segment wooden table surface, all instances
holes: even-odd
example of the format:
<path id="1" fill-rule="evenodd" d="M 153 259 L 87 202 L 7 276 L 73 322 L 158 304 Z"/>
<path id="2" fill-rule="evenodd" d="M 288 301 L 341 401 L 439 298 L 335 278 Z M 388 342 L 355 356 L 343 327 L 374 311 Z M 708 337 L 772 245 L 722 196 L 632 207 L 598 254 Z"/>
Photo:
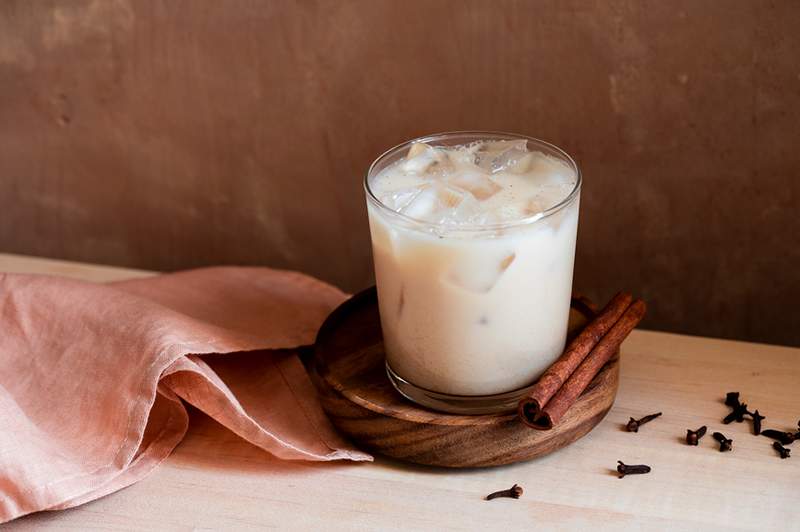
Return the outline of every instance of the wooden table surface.
<path id="1" fill-rule="evenodd" d="M 530 462 L 490 469 L 455 471 L 409 465 L 379 457 L 372 464 L 284 462 L 243 441 L 196 410 L 188 434 L 171 457 L 142 482 L 94 502 L 67 511 L 33 514 L 5 525 L 4 530 L 251 530 L 267 528 L 317 530 L 458 530 L 577 529 L 729 529 L 800 530 L 800 443 L 794 446 L 795 457 L 781 461 L 768 438 L 751 436 L 749 423 L 721 425 L 727 409 L 722 402 L 726 391 L 740 391 L 745 401 L 766 415 L 765 426 L 786 430 L 796 426 L 800 417 L 800 349 L 636 330 L 623 345 L 621 383 L 617 402 L 605 420 L 590 434 L 562 451 Z M 0 271 L 55 274 L 100 281 L 150 275 L 146 272 L 0 254 Z M 614 469 L 618 460 L 652 465 L 652 474 L 618 479 Z M 622 429 L 629 416 L 639 416 L 661 410 L 665 415 L 633 434 Z M 526 491 L 521 499 L 482 500 L 483 495 L 519 483 Z M 684 444 L 685 429 L 708 425 L 709 433 L 698 448 Z M 721 454 L 709 434 L 717 429 L 734 439 L 734 451 Z"/>

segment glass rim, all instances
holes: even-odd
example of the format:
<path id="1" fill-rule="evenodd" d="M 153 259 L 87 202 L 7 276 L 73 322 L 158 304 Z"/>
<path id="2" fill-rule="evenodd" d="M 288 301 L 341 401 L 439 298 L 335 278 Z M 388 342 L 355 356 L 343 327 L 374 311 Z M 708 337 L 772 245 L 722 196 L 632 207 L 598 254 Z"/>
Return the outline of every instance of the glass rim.
<path id="1" fill-rule="evenodd" d="M 537 138 L 521 134 L 498 131 L 464 130 L 436 133 L 414 138 L 403 142 L 388 149 L 380 155 L 370 164 L 363 180 L 363 184 L 368 201 L 383 211 L 391 214 L 408 223 L 432 229 L 440 229 L 444 228 L 446 233 L 477 233 L 490 232 L 533 224 L 561 211 L 573 202 L 580 192 L 582 181 L 582 177 L 580 169 L 575 161 L 566 151 L 555 145 Z M 430 142 L 459 136 L 470 137 L 476 137 L 472 141 L 484 139 L 505 140 L 525 140 L 539 146 L 555 152 L 574 170 L 576 177 L 575 183 L 569 194 L 556 204 L 530 216 L 511 221 L 479 225 L 469 224 L 454 226 L 418 219 L 404 214 L 389 207 L 376 197 L 370 187 L 369 180 L 375 168 L 380 162 L 417 142 Z"/>

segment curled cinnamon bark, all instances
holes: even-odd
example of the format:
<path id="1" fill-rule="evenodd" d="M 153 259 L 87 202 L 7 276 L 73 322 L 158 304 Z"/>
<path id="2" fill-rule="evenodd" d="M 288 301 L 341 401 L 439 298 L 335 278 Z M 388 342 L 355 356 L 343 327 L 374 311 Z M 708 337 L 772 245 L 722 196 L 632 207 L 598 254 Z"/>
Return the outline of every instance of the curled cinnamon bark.
<path id="1" fill-rule="evenodd" d="M 625 311 L 619 319 L 603 337 L 553 396 L 530 422 L 523 418 L 531 427 L 542 430 L 548 430 L 558 423 L 566 412 L 575 402 L 606 363 L 612 358 L 623 341 L 642 319 L 646 312 L 646 304 L 641 300 L 635 300 Z"/>
<path id="2" fill-rule="evenodd" d="M 615 295 L 604 308 L 570 343 L 559 359 L 549 367 L 519 404 L 519 416 L 527 424 L 533 426 L 536 417 L 541 411 L 545 405 L 557 392 L 596 345 L 620 318 L 632 302 L 632 295 L 620 292 Z"/>

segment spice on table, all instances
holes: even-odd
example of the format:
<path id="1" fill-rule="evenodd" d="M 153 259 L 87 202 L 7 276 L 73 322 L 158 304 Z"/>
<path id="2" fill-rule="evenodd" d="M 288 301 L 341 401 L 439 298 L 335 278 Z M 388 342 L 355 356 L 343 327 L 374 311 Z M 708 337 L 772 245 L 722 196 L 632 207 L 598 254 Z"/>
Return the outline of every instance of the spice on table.
<path id="1" fill-rule="evenodd" d="M 779 441 L 773 442 L 773 447 L 779 454 L 782 459 L 790 458 L 791 449 L 785 448 Z"/>
<path id="2" fill-rule="evenodd" d="M 687 429 L 686 441 L 688 445 L 696 446 L 699 444 L 699 440 L 706 434 L 707 430 L 707 426 L 702 426 L 695 431 Z"/>
<path id="3" fill-rule="evenodd" d="M 637 299 L 626 308 L 623 301 L 623 313 L 603 337 L 598 340 L 599 334 L 595 324 L 598 319 L 604 316 L 609 306 L 592 322 L 585 329 L 573 342 L 579 340 L 587 329 L 592 329 L 584 340 L 582 351 L 590 350 L 585 356 L 576 367 L 569 354 L 573 347 L 572 343 L 566 352 L 545 373 L 543 377 L 519 403 L 518 413 L 520 418 L 526 425 L 539 430 L 550 430 L 557 424 L 602 369 L 618 351 L 620 345 L 646 314 L 646 304 L 641 299 Z M 553 381 L 542 388 L 538 385 L 551 372 L 552 368 L 565 363 L 564 373 L 558 372 Z M 552 388 L 571 367 L 575 371 L 553 392 Z"/>
<path id="4" fill-rule="evenodd" d="M 662 411 L 657 413 L 645 416 L 638 420 L 631 417 L 629 421 L 626 426 L 626 429 L 630 432 L 638 432 L 639 427 L 644 424 L 649 422 L 658 417 L 662 415 Z"/>
<path id="5" fill-rule="evenodd" d="M 718 432 L 714 432 L 712 436 L 716 441 L 720 443 L 720 449 L 719 447 L 720 452 L 723 452 L 732 450 L 732 446 L 733 440 L 725 437 L 722 433 Z"/>
<path id="6" fill-rule="evenodd" d="M 625 464 L 621 461 L 618 461 L 617 471 L 619 474 L 619 478 L 622 478 L 627 475 L 634 474 L 645 474 L 651 472 L 651 467 L 647 465 L 629 465 Z"/>
<path id="7" fill-rule="evenodd" d="M 743 403 L 739 403 L 738 405 L 734 406 L 732 411 L 723 420 L 723 424 L 728 424 L 734 421 L 740 422 L 744 422 L 744 416 L 749 413 L 747 409 L 747 405 Z"/>
<path id="8" fill-rule="evenodd" d="M 791 432 L 785 432 L 772 429 L 767 429 L 762 431 L 761 430 L 761 435 L 771 438 L 779 442 L 784 445 L 790 444 L 797 439 L 798 434 L 795 434 Z"/>
<path id="9" fill-rule="evenodd" d="M 740 392 L 729 392 L 726 394 L 725 405 L 732 407 L 735 407 L 739 405 L 739 400 Z"/>
<path id="10" fill-rule="evenodd" d="M 494 492 L 486 496 L 484 500 L 491 500 L 497 498 L 508 498 L 519 499 L 523 492 L 523 488 L 515 483 L 510 489 L 502 490 Z"/>
<path id="11" fill-rule="evenodd" d="M 761 433 L 762 425 L 762 420 L 765 419 L 765 416 L 761 415 L 757 409 L 751 414 L 753 421 L 753 431 L 755 435 L 759 435 Z"/>

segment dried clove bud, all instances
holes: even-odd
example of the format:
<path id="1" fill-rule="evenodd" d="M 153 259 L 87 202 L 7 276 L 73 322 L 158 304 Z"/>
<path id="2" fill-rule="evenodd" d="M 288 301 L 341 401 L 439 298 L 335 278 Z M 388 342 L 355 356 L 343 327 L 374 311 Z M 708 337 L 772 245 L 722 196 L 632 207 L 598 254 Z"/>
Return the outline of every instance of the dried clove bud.
<path id="1" fill-rule="evenodd" d="M 732 407 L 735 407 L 739 405 L 739 400 L 740 392 L 729 392 L 726 394 L 725 405 Z"/>
<path id="2" fill-rule="evenodd" d="M 706 434 L 707 428 L 706 426 L 702 426 L 695 431 L 689 430 L 687 429 L 686 441 L 688 445 L 696 446 L 699 444 L 699 440 Z"/>
<path id="3" fill-rule="evenodd" d="M 732 450 L 732 446 L 733 440 L 725 437 L 722 433 L 714 432 L 712 436 L 717 441 L 720 443 L 720 452 L 723 452 Z"/>
<path id="4" fill-rule="evenodd" d="M 484 500 L 491 500 L 497 498 L 508 498 L 519 499 L 523 492 L 523 488 L 515 483 L 510 489 L 502 490 L 494 492 L 486 496 Z"/>
<path id="5" fill-rule="evenodd" d="M 625 465 L 622 461 L 618 461 L 617 471 L 619 474 L 619 478 L 622 478 L 627 475 L 632 474 L 645 474 L 651 472 L 651 467 L 647 465 Z"/>
<path id="6" fill-rule="evenodd" d="M 744 421 L 744 416 L 749 413 L 747 409 L 747 405 L 743 403 L 740 403 L 734 407 L 730 414 L 727 415 L 723 420 L 723 424 L 728 424 L 733 421 L 742 422 Z"/>
<path id="7" fill-rule="evenodd" d="M 749 412 L 747 408 L 747 404 L 741 403 L 739 407 L 735 409 L 736 416 L 734 420 L 738 423 L 742 423 L 745 417 Z"/>
<path id="8" fill-rule="evenodd" d="M 779 442 L 784 445 L 790 444 L 798 438 L 798 434 L 795 434 L 791 432 L 785 432 L 772 429 L 767 429 L 762 431 L 761 430 L 761 435 L 771 438 Z"/>
<path id="9" fill-rule="evenodd" d="M 754 410 L 756 411 L 750 414 L 753 420 L 753 431 L 755 435 L 759 435 L 761 433 L 762 423 L 761 423 L 765 416 L 760 415 L 759 410 Z"/>
<path id="10" fill-rule="evenodd" d="M 626 426 L 626 429 L 630 432 L 638 432 L 639 427 L 644 424 L 649 422 L 658 417 L 662 415 L 662 412 L 657 413 L 645 416 L 638 420 L 631 417 L 629 421 Z"/>
<path id="11" fill-rule="evenodd" d="M 773 443 L 773 447 L 779 454 L 782 460 L 783 459 L 790 458 L 791 449 L 788 449 L 782 446 L 780 442 L 776 441 L 774 442 Z"/>

